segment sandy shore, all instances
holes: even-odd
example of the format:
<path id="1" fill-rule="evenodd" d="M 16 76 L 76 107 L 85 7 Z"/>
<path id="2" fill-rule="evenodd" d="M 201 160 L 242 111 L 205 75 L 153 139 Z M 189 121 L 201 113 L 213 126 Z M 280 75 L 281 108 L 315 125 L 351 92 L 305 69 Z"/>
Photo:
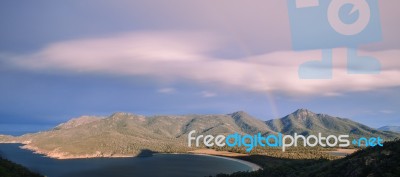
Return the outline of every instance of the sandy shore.
<path id="1" fill-rule="evenodd" d="M 324 151 L 324 152 L 332 154 L 342 154 L 340 155 L 336 155 L 339 156 L 345 156 L 353 153 L 359 150 L 360 149 L 345 149 L 339 148 L 334 151 Z"/>
<path id="2" fill-rule="evenodd" d="M 63 160 L 68 159 L 76 159 L 95 158 L 123 158 L 136 157 L 133 155 L 129 155 L 111 154 L 104 154 L 98 151 L 94 154 L 74 155 L 68 154 L 70 153 L 63 152 L 58 149 L 56 149 L 52 151 L 43 151 L 34 146 L 32 146 L 28 144 L 24 144 L 19 148 L 29 150 L 36 154 L 40 154 L 50 158 Z"/>
<path id="3" fill-rule="evenodd" d="M 41 151 L 37 148 L 26 144 L 22 146 L 20 146 L 20 148 L 29 150 L 34 152 L 35 153 L 44 155 L 50 158 L 61 159 L 59 160 L 67 159 L 71 159 L 92 158 L 100 158 L 98 157 L 107 158 L 125 158 L 134 157 L 136 156 L 109 154 L 89 154 L 77 156 L 71 155 L 67 153 L 58 151 L 57 149 L 51 152 L 47 152 Z M 199 150 L 189 151 L 186 153 L 177 153 L 180 154 L 187 154 L 196 155 L 207 156 L 229 160 L 235 161 L 243 164 L 248 166 L 253 170 L 251 171 L 256 171 L 260 169 L 262 169 L 259 165 L 246 161 L 235 158 L 233 157 L 244 156 L 248 156 L 247 154 L 243 154 L 230 152 L 226 151 L 218 151 L 210 149 L 197 149 Z"/>
<path id="4" fill-rule="evenodd" d="M 359 150 L 360 149 L 336 149 L 336 151 L 330 151 L 333 152 L 339 152 L 344 153 L 351 154 Z"/>
<path id="5" fill-rule="evenodd" d="M 189 152 L 189 153 L 197 155 L 209 156 L 231 160 L 244 164 L 250 167 L 251 167 L 252 171 L 256 171 L 260 169 L 262 169 L 262 167 L 258 165 L 251 162 L 250 162 L 235 158 L 235 157 L 244 156 L 248 156 L 248 154 L 244 154 L 231 152 L 225 151 L 218 151 L 211 149 L 196 149 L 198 150 L 190 151 Z"/>
<path id="6" fill-rule="evenodd" d="M 217 151 L 213 149 L 195 149 L 197 150 L 189 151 L 188 151 L 189 153 L 198 154 L 216 155 L 220 156 L 233 157 L 244 156 L 248 156 L 248 154 L 244 154 L 231 152 L 225 151 Z"/>
<path id="7" fill-rule="evenodd" d="M 250 167 L 253 170 L 251 171 L 256 171 L 260 169 L 262 169 L 262 167 L 258 165 L 251 162 L 245 161 L 243 160 L 230 157 L 219 156 L 215 155 L 201 154 L 194 154 L 192 155 L 208 156 L 217 158 L 221 158 L 223 159 L 235 161 L 243 164 Z"/>

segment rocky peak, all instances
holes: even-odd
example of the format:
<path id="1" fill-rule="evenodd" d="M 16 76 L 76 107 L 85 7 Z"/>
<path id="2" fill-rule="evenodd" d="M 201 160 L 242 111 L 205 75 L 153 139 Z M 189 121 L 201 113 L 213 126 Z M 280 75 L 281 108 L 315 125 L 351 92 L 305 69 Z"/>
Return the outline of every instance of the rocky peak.
<path id="1" fill-rule="evenodd" d="M 59 125 L 54 128 L 55 130 L 64 129 L 68 129 L 76 127 L 93 122 L 97 121 L 101 119 L 101 117 L 91 116 L 80 116 L 82 117 L 74 118 L 72 119 L 67 122 L 59 124 Z"/>
<path id="2" fill-rule="evenodd" d="M 316 115 L 316 114 L 307 109 L 301 108 L 303 109 L 299 109 L 292 113 L 291 115 L 295 118 L 301 120 L 306 120 L 308 118 L 315 117 Z"/>

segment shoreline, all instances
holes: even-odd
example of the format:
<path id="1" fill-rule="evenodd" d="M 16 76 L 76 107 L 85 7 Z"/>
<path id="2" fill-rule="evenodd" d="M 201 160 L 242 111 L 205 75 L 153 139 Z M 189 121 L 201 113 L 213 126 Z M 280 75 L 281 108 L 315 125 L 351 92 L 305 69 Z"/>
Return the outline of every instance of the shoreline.
<path id="1" fill-rule="evenodd" d="M 21 145 L 19 148 L 31 151 L 36 154 L 39 154 L 49 158 L 61 160 L 78 159 L 98 158 L 123 158 L 136 157 L 138 156 L 131 155 L 111 154 L 103 154 L 100 152 L 99 151 L 95 154 L 74 155 L 70 155 L 66 152 L 62 152 L 57 149 L 53 150 L 54 151 L 46 152 L 41 150 L 35 147 L 28 145 L 30 144 L 16 143 Z"/>
<path id="2" fill-rule="evenodd" d="M 132 158 L 139 157 L 141 156 L 127 155 L 121 155 L 115 154 L 117 155 L 103 154 L 101 155 L 97 154 L 93 154 L 89 155 L 89 154 L 77 156 L 66 155 L 68 154 L 64 152 L 44 152 L 28 144 L 26 144 L 19 142 L 2 142 L 1 144 L 19 144 L 18 148 L 31 151 L 31 152 L 35 154 L 39 154 L 52 159 L 64 160 L 79 159 L 101 158 Z M 187 151 L 189 152 L 175 153 L 155 152 L 152 154 L 177 154 L 190 155 L 205 156 L 219 158 L 233 161 L 238 162 L 251 168 L 251 171 L 256 171 L 260 169 L 262 169 L 262 167 L 254 163 L 240 159 L 234 157 L 238 157 L 236 156 L 230 156 L 222 154 L 213 154 L 201 153 L 197 153 L 194 151 Z"/>
<path id="3" fill-rule="evenodd" d="M 235 161 L 243 164 L 250 167 L 251 169 L 251 171 L 256 171 L 262 169 L 262 167 L 252 162 L 246 161 L 244 160 L 231 157 L 222 156 L 216 155 L 202 154 L 186 153 L 187 154 L 193 155 L 204 156 L 220 158 L 227 160 Z"/>

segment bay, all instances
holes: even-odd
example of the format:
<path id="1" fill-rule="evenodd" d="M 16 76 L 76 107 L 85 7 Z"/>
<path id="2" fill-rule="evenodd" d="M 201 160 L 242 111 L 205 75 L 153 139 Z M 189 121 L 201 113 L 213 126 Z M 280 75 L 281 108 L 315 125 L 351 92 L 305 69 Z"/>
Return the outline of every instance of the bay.
<path id="1" fill-rule="evenodd" d="M 148 157 L 111 158 L 98 158 L 76 159 L 64 159 L 62 160 L 49 158 L 39 154 L 36 154 L 31 151 L 19 148 L 20 144 L 0 144 L 0 155 L 14 162 L 22 165 L 34 171 L 49 177 L 132 177 L 200 177 L 219 174 L 217 173 L 231 173 L 239 171 L 249 171 L 253 170 L 250 166 L 240 162 L 223 158 L 207 156 L 184 154 L 158 154 Z"/>

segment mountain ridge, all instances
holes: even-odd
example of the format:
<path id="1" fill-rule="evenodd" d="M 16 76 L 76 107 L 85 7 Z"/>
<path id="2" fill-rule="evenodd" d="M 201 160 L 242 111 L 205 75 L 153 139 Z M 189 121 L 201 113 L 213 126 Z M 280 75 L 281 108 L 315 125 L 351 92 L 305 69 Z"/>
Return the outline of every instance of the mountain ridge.
<path id="1" fill-rule="evenodd" d="M 316 134 L 321 132 L 324 135 L 332 134 L 336 135 L 343 134 L 348 134 L 351 136 L 358 138 L 364 136 L 364 137 L 371 136 L 379 136 L 391 139 L 398 137 L 398 134 L 395 134 L 387 132 L 383 132 L 354 121 L 350 119 L 331 116 L 326 114 L 317 114 L 306 109 L 299 109 L 294 112 L 282 118 L 265 121 L 271 130 L 285 134 L 292 134 L 296 133 L 304 135 Z"/>
<path id="2" fill-rule="evenodd" d="M 106 117 L 85 116 L 73 119 L 64 123 L 60 124 L 51 130 L 32 134 L 26 134 L 18 137 L 0 136 L 0 142 L 11 142 L 24 144 L 24 148 L 30 149 L 43 154 L 56 158 L 77 158 L 100 157 L 116 157 L 135 156 L 144 149 L 156 152 L 168 152 L 166 153 L 186 152 L 194 149 L 187 146 L 186 138 L 190 131 L 195 130 L 197 135 L 201 134 L 205 135 L 210 134 L 214 135 L 221 134 L 225 135 L 234 133 L 245 134 L 255 134 L 259 132 L 262 134 L 279 133 L 290 134 L 297 133 L 306 135 L 310 134 L 314 134 L 319 131 L 323 133 L 342 134 L 348 134 L 356 136 L 380 136 L 385 139 L 393 139 L 400 136 L 400 134 L 380 131 L 350 120 L 331 116 L 324 114 L 316 114 L 306 109 L 300 109 L 280 119 L 276 119 L 265 121 L 260 120 L 242 111 L 235 112 L 230 114 L 186 115 L 163 115 L 147 116 L 118 112 Z"/>
<path id="3" fill-rule="evenodd" d="M 377 129 L 383 131 L 388 131 L 400 133 L 400 126 L 384 126 Z"/>

